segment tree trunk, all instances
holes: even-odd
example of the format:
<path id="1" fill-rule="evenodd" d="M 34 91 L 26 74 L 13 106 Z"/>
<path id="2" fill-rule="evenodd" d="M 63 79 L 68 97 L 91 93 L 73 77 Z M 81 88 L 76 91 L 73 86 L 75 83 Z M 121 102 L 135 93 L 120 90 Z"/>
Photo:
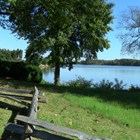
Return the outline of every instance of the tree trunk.
<path id="1" fill-rule="evenodd" d="M 60 84 L 60 63 L 58 62 L 56 62 L 55 65 L 54 78 L 54 84 L 57 86 L 61 85 Z"/>

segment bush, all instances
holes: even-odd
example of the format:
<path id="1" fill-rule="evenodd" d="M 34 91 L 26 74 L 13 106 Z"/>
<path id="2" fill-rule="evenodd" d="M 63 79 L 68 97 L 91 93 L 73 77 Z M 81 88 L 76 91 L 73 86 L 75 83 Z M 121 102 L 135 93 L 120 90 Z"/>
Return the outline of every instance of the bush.
<path id="1" fill-rule="evenodd" d="M 102 89 L 108 89 L 119 90 L 123 90 L 126 85 L 122 83 L 124 82 L 122 81 L 117 80 L 119 79 L 114 79 L 115 81 L 115 83 L 111 82 L 108 80 L 103 79 L 103 80 L 98 83 L 93 83 L 92 80 L 87 80 L 84 78 L 80 76 L 78 76 L 76 80 L 72 80 L 66 83 L 67 86 L 82 88 L 87 88 Z"/>
<path id="2" fill-rule="evenodd" d="M 73 87 L 86 88 L 91 88 L 92 86 L 92 80 L 87 80 L 80 76 L 78 76 L 76 80 L 72 80 L 66 83 L 66 85 Z"/>
<path id="3" fill-rule="evenodd" d="M 136 85 L 131 85 L 129 89 L 129 91 L 140 91 L 140 86 Z"/>
<path id="4" fill-rule="evenodd" d="M 37 66 L 33 65 L 26 65 L 25 68 L 26 73 L 26 77 L 25 80 L 28 81 L 39 83 L 41 82 L 42 78 L 42 73 L 41 69 Z"/>
<path id="5" fill-rule="evenodd" d="M 31 65 L 24 62 L 14 62 L 0 61 L 0 77 L 10 77 L 16 80 L 20 80 L 32 82 L 39 83 L 42 79 L 42 73 L 41 69 L 37 66 Z"/>
<path id="6" fill-rule="evenodd" d="M 103 79 L 103 80 L 98 83 L 93 84 L 93 88 L 97 88 L 96 89 L 98 88 L 103 89 L 110 89 L 119 90 L 123 90 L 126 85 L 122 83 L 124 82 L 123 81 L 119 81 L 116 77 L 115 82 L 116 83 L 111 82 L 108 80 Z"/>
<path id="7" fill-rule="evenodd" d="M 10 73 L 12 63 L 5 61 L 1 61 L 0 59 L 0 77 L 8 77 Z"/>
<path id="8" fill-rule="evenodd" d="M 25 63 L 23 62 L 14 62 L 11 67 L 10 73 L 10 77 L 11 77 L 17 80 L 25 80 L 26 75 L 25 72 L 26 72 L 25 69 Z"/>
<path id="9" fill-rule="evenodd" d="M 113 82 L 111 82 L 108 80 L 102 79 L 104 80 L 100 81 L 100 83 L 97 83 L 93 84 L 93 88 L 97 88 L 96 89 L 98 88 L 107 89 L 112 89 L 113 85 Z"/>
<path id="10" fill-rule="evenodd" d="M 120 82 L 116 77 L 115 79 L 115 84 L 113 85 L 113 89 L 118 90 L 123 90 L 126 85 L 125 83 L 124 85 L 122 79 Z"/>

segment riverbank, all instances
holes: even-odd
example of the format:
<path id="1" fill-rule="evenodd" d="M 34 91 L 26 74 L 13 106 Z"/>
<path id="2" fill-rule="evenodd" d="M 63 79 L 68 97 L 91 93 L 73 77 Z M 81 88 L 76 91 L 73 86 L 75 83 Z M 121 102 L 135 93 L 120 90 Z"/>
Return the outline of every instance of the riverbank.
<path id="1" fill-rule="evenodd" d="M 37 86 L 40 92 L 43 92 L 49 102 L 45 105 L 43 104 L 39 104 L 40 110 L 39 108 L 39 113 L 38 118 L 42 120 L 50 122 L 67 127 L 74 129 L 99 137 L 105 137 L 110 138 L 114 140 L 126 140 L 130 139 L 139 140 L 140 135 L 139 130 L 140 132 L 140 124 L 139 120 L 140 112 L 140 96 L 139 92 L 103 90 L 87 89 L 74 88 L 63 86 L 56 87 L 52 85 L 44 85 L 17 81 L 0 79 L 0 86 L 5 87 L 20 89 L 31 90 L 35 86 Z M 11 111 L 0 108 L 0 121 L 1 119 L 0 128 L 0 136 L 2 133 L 2 131 L 9 118 Z M 6 99 L 6 103 L 10 101 Z M 5 100 L 0 98 L 0 101 Z M 10 103 L 14 103 L 11 100 Z"/>

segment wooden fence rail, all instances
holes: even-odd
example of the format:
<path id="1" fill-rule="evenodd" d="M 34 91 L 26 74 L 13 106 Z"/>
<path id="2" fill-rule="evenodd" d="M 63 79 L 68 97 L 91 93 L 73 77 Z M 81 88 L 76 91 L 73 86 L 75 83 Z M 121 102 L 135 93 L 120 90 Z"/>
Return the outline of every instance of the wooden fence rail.
<path id="1" fill-rule="evenodd" d="M 4 93 L 0 94 L 0 97 L 5 98 L 9 98 L 7 99 L 13 100 L 17 102 L 27 106 L 28 108 L 28 114 L 26 115 L 17 115 L 15 119 L 16 121 L 16 123 L 8 123 L 6 127 L 5 126 L 5 130 L 10 132 L 11 133 L 15 133 L 21 136 L 17 139 L 23 140 L 27 139 L 31 140 L 32 138 L 32 137 L 41 139 L 46 140 L 72 140 L 72 138 L 68 138 L 67 136 L 77 137 L 79 140 L 110 140 L 108 139 L 96 138 L 92 136 L 86 134 L 76 130 L 74 130 L 56 125 L 52 123 L 42 121 L 38 119 L 37 120 L 37 115 L 39 96 L 39 92 L 37 88 L 35 87 L 33 92 L 25 92 L 21 90 L 19 91 L 22 93 L 33 93 L 33 95 L 31 103 L 26 102 L 20 99 L 31 99 L 31 97 L 28 98 L 28 97 L 16 95 L 6 94 Z M 16 138 L 12 137 L 9 134 L 9 137 L 5 140 L 16 140 Z M 44 129 L 45 130 L 38 130 L 34 127 L 37 126 Z M 20 92 L 13 89 L 12 92 Z M 61 136 L 61 134 L 65 134 L 66 136 Z M 3 90 L 10 92 L 10 90 L 6 89 L 8 90 Z M 21 123 L 22 121 L 22 126 L 20 123 L 19 125 L 19 121 Z M 0 88 L 1 91 L 3 89 L 1 88 Z M 55 133 L 55 134 L 53 133 L 54 131 Z"/>

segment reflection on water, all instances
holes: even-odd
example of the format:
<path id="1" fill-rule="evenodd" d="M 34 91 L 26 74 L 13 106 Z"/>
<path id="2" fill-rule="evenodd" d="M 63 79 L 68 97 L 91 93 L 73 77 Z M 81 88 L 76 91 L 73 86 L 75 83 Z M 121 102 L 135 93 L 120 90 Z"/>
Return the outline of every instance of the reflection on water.
<path id="1" fill-rule="evenodd" d="M 116 77 L 119 80 L 121 80 L 128 86 L 132 84 L 135 85 L 139 85 L 140 83 L 140 77 L 139 79 L 140 71 L 140 67 L 130 66 L 108 66 L 90 65 L 74 65 L 74 68 L 70 71 L 66 68 L 61 68 L 60 76 L 61 82 L 62 83 L 67 82 L 67 81 L 76 79 L 78 75 L 79 76 L 83 77 L 88 80 L 94 79 L 93 80 L 94 83 L 99 82 L 103 79 L 108 80 L 113 82 Z M 54 70 L 50 70 L 52 71 L 45 71 L 43 75 L 43 79 L 48 82 L 52 82 L 53 84 L 54 78 Z"/>

